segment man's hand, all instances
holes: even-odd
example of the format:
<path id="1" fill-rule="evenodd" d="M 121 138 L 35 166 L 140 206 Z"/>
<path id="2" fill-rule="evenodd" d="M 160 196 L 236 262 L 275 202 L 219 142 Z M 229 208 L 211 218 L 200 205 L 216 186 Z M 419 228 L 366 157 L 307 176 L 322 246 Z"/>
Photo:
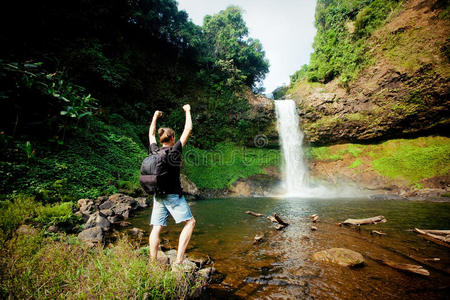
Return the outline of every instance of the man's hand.
<path id="1" fill-rule="evenodd" d="M 162 112 L 158 110 L 156 112 L 155 110 L 154 117 L 158 118 L 162 116 Z"/>
<path id="2" fill-rule="evenodd" d="M 183 110 L 186 112 L 191 110 L 191 108 L 189 104 L 187 104 L 183 106 Z"/>
<path id="3" fill-rule="evenodd" d="M 155 135 L 156 129 L 156 123 L 158 118 L 162 116 L 162 112 L 158 110 L 154 113 L 149 129 L 149 138 L 150 146 L 152 143 L 156 143 Z"/>

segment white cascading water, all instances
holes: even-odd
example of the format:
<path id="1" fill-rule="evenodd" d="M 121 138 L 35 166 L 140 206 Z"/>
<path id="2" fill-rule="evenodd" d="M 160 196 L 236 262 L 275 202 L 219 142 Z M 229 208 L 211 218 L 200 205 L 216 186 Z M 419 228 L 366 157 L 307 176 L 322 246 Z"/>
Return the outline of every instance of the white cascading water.
<path id="1" fill-rule="evenodd" d="M 279 137 L 281 146 L 283 159 L 282 166 L 282 182 L 283 196 L 288 197 L 299 197 L 316 198 L 350 196 L 354 194 L 349 188 L 342 189 L 335 186 L 330 188 L 315 182 L 309 178 L 307 166 L 304 159 L 304 154 L 302 146 L 304 134 L 300 129 L 296 103 L 292 100 L 275 100 L 275 107 Z"/>
<path id="2" fill-rule="evenodd" d="M 307 167 L 304 161 L 302 146 L 304 135 L 299 126 L 299 120 L 295 102 L 292 100 L 275 100 L 275 106 L 280 143 L 283 157 L 282 170 L 284 189 L 287 194 L 296 194 L 307 188 L 308 182 Z"/>

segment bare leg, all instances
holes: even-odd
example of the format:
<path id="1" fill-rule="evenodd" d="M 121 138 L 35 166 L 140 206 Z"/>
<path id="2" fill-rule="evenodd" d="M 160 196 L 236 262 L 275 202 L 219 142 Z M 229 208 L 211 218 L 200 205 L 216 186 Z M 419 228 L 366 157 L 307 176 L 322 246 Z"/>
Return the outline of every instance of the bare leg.
<path id="1" fill-rule="evenodd" d="M 159 237 L 162 227 L 163 226 L 158 225 L 154 225 L 150 234 L 149 239 L 150 255 L 153 260 L 156 260 L 160 241 Z"/>
<path id="2" fill-rule="evenodd" d="M 179 242 L 176 261 L 175 263 L 182 263 L 184 259 L 184 256 L 186 248 L 189 242 L 193 232 L 195 225 L 196 221 L 193 217 L 185 222 L 185 225 L 181 233 L 180 232 Z"/>

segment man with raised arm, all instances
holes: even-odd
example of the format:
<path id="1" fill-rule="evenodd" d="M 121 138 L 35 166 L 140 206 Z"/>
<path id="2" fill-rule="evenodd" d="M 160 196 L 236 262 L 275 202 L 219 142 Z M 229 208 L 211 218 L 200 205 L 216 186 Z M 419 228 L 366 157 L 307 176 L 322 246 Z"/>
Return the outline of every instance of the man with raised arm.
<path id="1" fill-rule="evenodd" d="M 155 137 L 156 125 L 157 119 L 162 116 L 162 111 L 155 111 L 149 130 L 150 153 L 164 150 L 167 151 L 167 162 L 168 174 L 161 188 L 153 197 L 153 206 L 150 224 L 153 226 L 149 239 L 151 258 L 156 260 L 160 241 L 159 237 L 162 227 L 167 225 L 167 221 L 169 214 L 173 217 L 176 223 L 186 222 L 180 234 L 176 261 L 171 269 L 175 270 L 183 261 L 186 248 L 190 240 L 195 224 L 195 220 L 183 195 L 180 180 L 180 173 L 182 149 L 186 144 L 191 133 L 192 129 L 192 123 L 190 111 L 190 105 L 186 103 L 183 107 L 186 117 L 184 130 L 179 140 L 175 142 L 175 133 L 173 129 L 169 128 L 159 128 L 158 133 L 162 148 L 158 147 Z"/>

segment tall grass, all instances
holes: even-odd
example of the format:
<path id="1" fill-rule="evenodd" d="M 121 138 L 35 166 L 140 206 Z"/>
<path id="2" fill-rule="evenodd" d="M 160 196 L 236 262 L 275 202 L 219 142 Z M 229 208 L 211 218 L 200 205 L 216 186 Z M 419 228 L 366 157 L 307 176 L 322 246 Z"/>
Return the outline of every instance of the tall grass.
<path id="1" fill-rule="evenodd" d="M 106 248 L 99 246 L 92 249 L 78 242 L 76 238 L 62 235 L 57 238 L 44 237 L 43 233 L 33 229 L 26 234 L 19 233 L 7 242 L 1 251 L 1 275 L 0 292 L 1 298 L 38 299 L 84 299 L 88 298 L 103 299 L 176 299 L 188 297 L 196 286 L 195 282 L 188 277 L 175 276 L 166 266 L 148 260 L 148 256 L 144 255 L 125 238 L 121 238 L 117 243 Z"/>

